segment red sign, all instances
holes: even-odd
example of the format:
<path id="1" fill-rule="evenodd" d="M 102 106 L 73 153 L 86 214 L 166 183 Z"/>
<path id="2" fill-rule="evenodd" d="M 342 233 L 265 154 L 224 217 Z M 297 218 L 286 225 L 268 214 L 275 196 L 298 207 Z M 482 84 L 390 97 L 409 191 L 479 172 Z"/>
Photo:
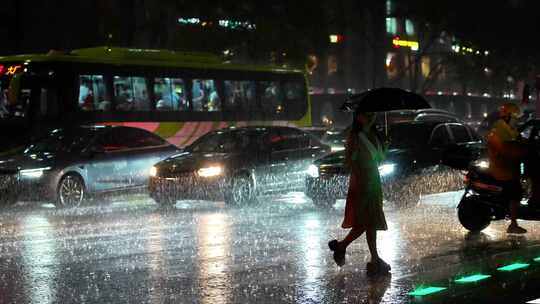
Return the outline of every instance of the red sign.
<path id="1" fill-rule="evenodd" d="M 22 65 L 17 65 L 7 66 L 0 65 L 0 76 L 3 75 L 13 75 L 19 71 L 22 67 Z"/>
<path id="2" fill-rule="evenodd" d="M 19 65 L 14 65 L 16 66 L 12 66 L 8 67 L 6 72 L 4 73 L 7 75 L 13 75 L 23 66 Z"/>

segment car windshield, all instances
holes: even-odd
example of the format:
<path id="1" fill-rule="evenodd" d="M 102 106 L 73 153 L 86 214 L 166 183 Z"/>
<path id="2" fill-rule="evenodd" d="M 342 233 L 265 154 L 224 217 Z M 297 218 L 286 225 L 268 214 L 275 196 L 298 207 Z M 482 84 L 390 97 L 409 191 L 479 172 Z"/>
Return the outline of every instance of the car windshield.
<path id="1" fill-rule="evenodd" d="M 64 151 L 63 152 L 81 151 L 86 146 L 96 133 L 96 131 L 86 130 L 82 130 L 79 132 L 67 132 L 63 130 L 55 130 L 50 133 L 49 136 L 36 140 L 25 149 L 24 153 L 27 154 L 46 153 L 47 152 L 51 153 Z"/>
<path id="2" fill-rule="evenodd" d="M 346 137 L 346 136 L 348 129 L 344 129 L 346 130 L 330 130 L 326 132 L 323 138 L 324 141 L 327 142 L 331 142 L 344 140 Z"/>
<path id="3" fill-rule="evenodd" d="M 390 148 L 397 149 L 404 149 L 417 148 L 423 145 L 427 144 L 432 128 L 427 127 L 426 125 L 416 124 L 399 124 L 397 125 L 391 125 L 389 128 L 389 134 L 391 141 Z"/>
<path id="4" fill-rule="evenodd" d="M 227 153 L 232 152 L 239 151 L 245 148 L 249 145 L 250 134 L 244 131 L 230 132 L 217 131 L 204 136 L 191 145 L 189 149 L 193 152 L 200 153 Z"/>

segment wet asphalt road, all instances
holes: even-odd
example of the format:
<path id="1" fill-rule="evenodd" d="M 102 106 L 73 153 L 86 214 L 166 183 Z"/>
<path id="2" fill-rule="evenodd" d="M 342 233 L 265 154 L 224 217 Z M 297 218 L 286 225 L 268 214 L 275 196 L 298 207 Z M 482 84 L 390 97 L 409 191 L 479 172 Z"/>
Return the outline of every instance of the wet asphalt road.
<path id="1" fill-rule="evenodd" d="M 347 263 L 343 268 L 336 267 L 327 246 L 328 240 L 343 237 L 346 231 L 340 229 L 344 202 L 340 200 L 331 210 L 317 209 L 301 193 L 292 193 L 285 196 L 268 197 L 258 207 L 228 207 L 222 202 L 183 201 L 170 210 L 160 209 L 145 195 L 124 197 L 71 210 L 57 210 L 49 205 L 22 203 L 0 212 L 0 303 L 409 303 L 520 303 L 540 297 L 540 263 L 532 260 L 540 255 L 540 222 L 521 222 L 530 232 L 524 236 L 510 236 L 505 233 L 506 222 L 492 223 L 482 234 L 470 235 L 458 223 L 455 211 L 459 193 L 448 193 L 425 197 L 413 208 L 399 209 L 389 205 L 385 207 L 389 230 L 378 235 L 378 245 L 381 256 L 393 266 L 391 275 L 371 279 L 366 276 L 365 264 L 369 259 L 365 238 L 361 237 L 347 252 Z M 420 286 L 437 286 L 448 289 L 432 295 L 412 297 L 408 293 Z M 479 273 L 490 275 L 488 279 L 476 283 L 462 284 L 453 281 L 458 278 Z M 496 268 L 518 261 L 531 265 L 508 273 Z"/>

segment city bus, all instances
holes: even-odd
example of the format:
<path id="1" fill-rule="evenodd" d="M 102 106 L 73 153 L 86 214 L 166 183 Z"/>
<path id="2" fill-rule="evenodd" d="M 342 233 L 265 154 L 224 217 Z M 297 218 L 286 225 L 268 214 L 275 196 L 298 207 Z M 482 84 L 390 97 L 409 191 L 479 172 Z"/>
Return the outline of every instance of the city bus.
<path id="1" fill-rule="evenodd" d="M 63 52 L 50 52 L 46 54 L 20 55 L 0 57 L 0 151 L 18 144 L 51 128 L 76 124 L 101 124 L 134 126 L 154 132 L 179 147 L 188 145 L 201 135 L 214 129 L 230 126 L 261 125 L 287 125 L 301 127 L 311 127 L 311 115 L 306 72 L 300 69 L 271 66 L 247 65 L 231 63 L 216 55 L 199 53 L 123 48 L 98 47 Z"/>

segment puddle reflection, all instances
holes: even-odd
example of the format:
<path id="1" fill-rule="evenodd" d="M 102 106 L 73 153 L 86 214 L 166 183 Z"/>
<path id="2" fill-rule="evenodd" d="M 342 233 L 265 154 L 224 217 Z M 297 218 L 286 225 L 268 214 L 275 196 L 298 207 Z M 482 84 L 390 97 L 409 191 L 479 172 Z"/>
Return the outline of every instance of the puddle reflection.
<path id="1" fill-rule="evenodd" d="M 163 251 L 164 249 L 162 235 L 162 229 L 164 228 L 162 224 L 162 217 L 158 214 L 152 214 L 148 220 L 149 232 L 148 230 L 149 236 L 147 244 L 147 250 L 149 257 L 148 261 L 151 286 L 148 286 L 150 303 L 163 303 L 164 294 L 163 292 L 164 276 L 166 279 L 167 275 L 168 269 Z"/>
<path id="2" fill-rule="evenodd" d="M 304 256 L 301 258 L 301 268 L 304 273 L 304 280 L 301 284 L 301 302 L 309 302 L 320 303 L 322 299 L 325 288 L 323 288 L 321 278 L 323 274 L 322 268 L 325 263 L 322 257 L 323 254 L 327 254 L 327 252 L 322 252 L 321 245 L 324 241 L 321 232 L 321 225 L 319 217 L 317 214 L 312 214 L 303 221 L 303 226 L 299 229 L 303 232 L 300 236 L 300 249 Z"/>
<path id="3" fill-rule="evenodd" d="M 229 219 L 229 215 L 218 213 L 203 216 L 198 222 L 198 244 L 199 258 L 198 262 L 199 268 L 199 286 L 201 303 L 209 304 L 218 303 L 229 303 L 231 298 L 231 279 L 228 273 L 228 268 L 230 264 L 230 257 L 231 245 L 230 232 L 228 223 Z"/>
<path id="4" fill-rule="evenodd" d="M 22 267 L 24 282 L 24 287 L 31 303 L 55 303 L 57 296 L 57 291 L 53 285 L 57 278 L 57 268 L 56 268 L 58 248 L 57 249 L 55 228 L 49 223 L 48 219 L 42 216 L 34 215 L 23 218 L 22 222 L 22 232 L 23 237 L 22 256 Z"/>

